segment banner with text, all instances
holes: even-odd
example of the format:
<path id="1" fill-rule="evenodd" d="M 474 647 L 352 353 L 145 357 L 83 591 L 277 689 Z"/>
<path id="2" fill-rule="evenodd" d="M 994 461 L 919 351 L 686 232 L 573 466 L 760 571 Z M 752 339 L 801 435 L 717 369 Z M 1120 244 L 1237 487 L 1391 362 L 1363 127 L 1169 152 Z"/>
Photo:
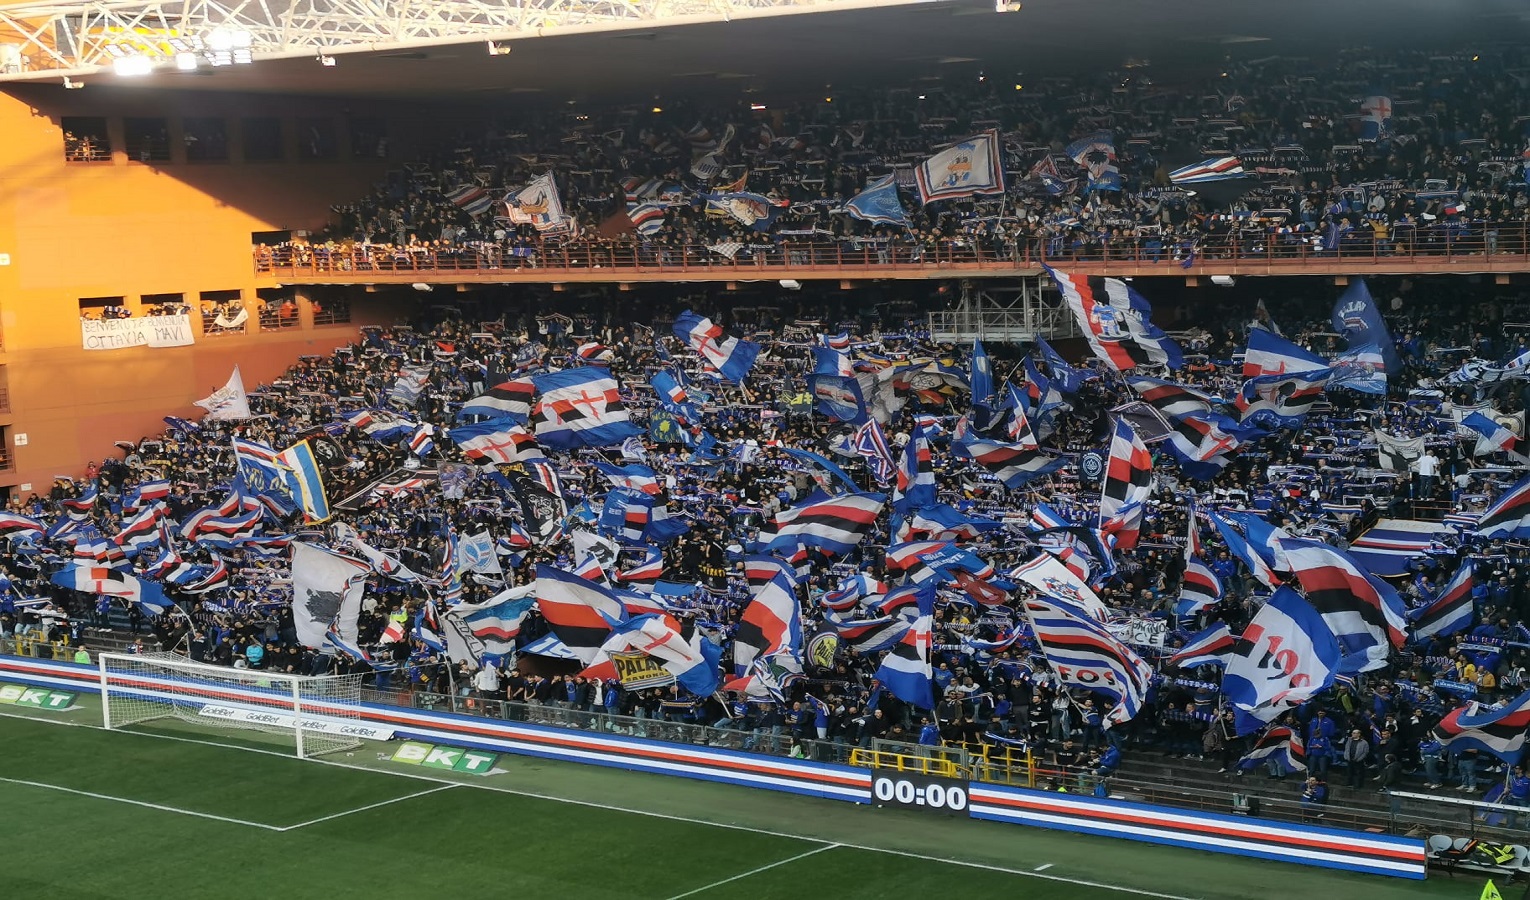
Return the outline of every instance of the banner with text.
<path id="1" fill-rule="evenodd" d="M 117 319 L 85 319 L 81 321 L 83 348 L 87 350 L 113 350 L 144 346 L 154 348 L 186 346 L 194 344 L 194 339 L 189 314 Z"/>

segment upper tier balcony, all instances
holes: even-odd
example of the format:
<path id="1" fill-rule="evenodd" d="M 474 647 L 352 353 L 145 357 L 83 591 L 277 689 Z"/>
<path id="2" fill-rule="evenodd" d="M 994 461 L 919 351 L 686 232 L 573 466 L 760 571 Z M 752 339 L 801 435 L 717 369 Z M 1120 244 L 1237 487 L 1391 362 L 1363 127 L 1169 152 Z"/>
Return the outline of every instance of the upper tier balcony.
<path id="1" fill-rule="evenodd" d="M 1039 274 L 1044 264 L 1090 274 L 1117 276 L 1176 276 L 1365 275 L 1455 273 L 1503 274 L 1530 272 L 1530 228 L 1518 223 L 1489 230 L 1453 231 L 1435 227 L 1400 238 L 1378 239 L 1369 232 L 1345 238 L 1335 249 L 1325 249 L 1306 235 L 1249 233 L 1209 236 L 1191 247 L 1141 239 L 1105 244 L 1024 243 L 1017 245 L 956 239 L 921 247 L 906 243 L 780 241 L 726 248 L 732 257 L 706 245 L 615 242 L 553 242 L 509 248 L 486 244 L 445 247 L 361 245 L 345 248 L 300 244 L 255 248 L 256 273 L 282 283 L 462 283 L 689 282 L 849 278 L 906 280 L 1001 277 Z"/>

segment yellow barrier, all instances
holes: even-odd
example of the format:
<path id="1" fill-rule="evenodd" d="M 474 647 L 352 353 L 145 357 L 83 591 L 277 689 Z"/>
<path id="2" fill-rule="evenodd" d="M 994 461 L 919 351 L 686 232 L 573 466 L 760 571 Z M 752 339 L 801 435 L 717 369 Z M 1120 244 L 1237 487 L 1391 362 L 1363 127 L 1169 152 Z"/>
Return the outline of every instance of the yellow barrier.
<path id="1" fill-rule="evenodd" d="M 11 639 L 14 645 L 16 654 L 36 658 L 49 658 L 64 661 L 72 661 L 74 654 L 74 649 L 69 646 L 67 642 L 61 641 L 49 642 L 41 638 L 17 635 Z"/>
<path id="2" fill-rule="evenodd" d="M 902 771 L 940 777 L 955 778 L 962 777 L 962 768 L 949 759 L 862 749 L 854 749 L 850 757 L 850 764 L 855 766 Z"/>

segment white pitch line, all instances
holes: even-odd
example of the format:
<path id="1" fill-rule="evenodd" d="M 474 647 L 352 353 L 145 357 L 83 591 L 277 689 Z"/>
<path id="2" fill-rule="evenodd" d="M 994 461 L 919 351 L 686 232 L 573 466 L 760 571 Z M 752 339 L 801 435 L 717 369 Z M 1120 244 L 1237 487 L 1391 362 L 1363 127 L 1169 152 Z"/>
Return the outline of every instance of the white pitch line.
<path id="1" fill-rule="evenodd" d="M 714 888 L 746 878 L 756 874 L 801 860 L 814 855 L 837 848 L 843 845 L 835 843 L 819 847 L 798 855 L 762 866 L 750 870 L 674 896 L 667 900 L 680 900 L 705 892 Z"/>
<path id="2" fill-rule="evenodd" d="M 524 797 L 691 824 L 707 826 L 897 856 L 925 861 L 1094 888 L 1161 900 L 1202 900 L 1198 898 L 1026 870 L 872 846 L 847 843 L 754 827 L 616 806 L 605 803 L 560 797 L 498 786 L 491 781 L 465 782 L 410 772 L 396 771 L 309 757 L 307 762 L 358 771 L 489 791 Z M 81 722 L 66 722 L 10 713 L 0 713 L 0 717 L 13 718 L 49 725 L 107 730 L 115 733 L 190 743 L 275 756 L 296 761 L 293 754 L 197 739 L 138 731 L 124 731 Z"/>
<path id="3" fill-rule="evenodd" d="M 382 807 L 395 803 L 449 790 L 460 785 L 454 784 L 440 786 L 404 796 L 397 797 L 368 805 L 340 812 L 292 825 L 275 829 L 284 832 L 309 826 Z"/>
<path id="4" fill-rule="evenodd" d="M 1038 866 L 1033 869 L 1033 872 L 1042 872 L 1052 867 L 1054 865 L 1050 863 L 1046 863 Z"/>
<path id="5" fill-rule="evenodd" d="M 61 792 L 95 799 L 127 804 L 172 813 L 279 832 L 289 830 L 281 827 L 174 807 L 70 788 L 47 783 L 0 777 L 0 782 Z"/>

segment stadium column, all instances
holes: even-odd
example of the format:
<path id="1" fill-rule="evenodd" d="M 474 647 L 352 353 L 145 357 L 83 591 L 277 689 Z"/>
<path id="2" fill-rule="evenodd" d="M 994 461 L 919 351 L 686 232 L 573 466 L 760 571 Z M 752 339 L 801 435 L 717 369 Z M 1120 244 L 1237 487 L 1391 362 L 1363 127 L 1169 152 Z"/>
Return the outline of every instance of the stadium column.
<path id="1" fill-rule="evenodd" d="M 296 286 L 295 291 L 295 299 L 298 309 L 300 327 L 305 330 L 311 329 L 314 325 L 314 312 L 309 290 L 307 286 Z"/>

